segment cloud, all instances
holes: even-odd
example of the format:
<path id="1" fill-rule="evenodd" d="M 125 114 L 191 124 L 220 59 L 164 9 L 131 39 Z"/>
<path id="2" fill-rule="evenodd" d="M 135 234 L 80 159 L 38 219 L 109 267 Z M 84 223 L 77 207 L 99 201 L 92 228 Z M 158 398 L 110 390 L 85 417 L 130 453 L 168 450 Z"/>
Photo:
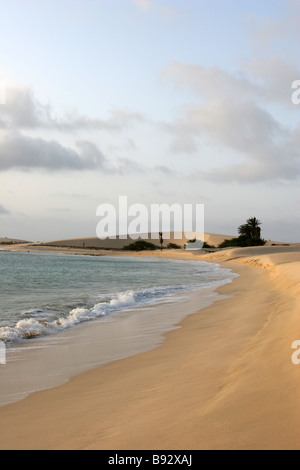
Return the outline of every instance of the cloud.
<path id="1" fill-rule="evenodd" d="M 182 129 L 180 125 L 175 127 L 179 128 L 178 129 L 178 136 L 174 138 L 174 139 L 171 144 L 170 148 L 173 153 L 182 154 L 196 154 L 198 151 L 198 144 L 196 139 L 192 134 L 192 132 L 189 132 L 185 129 L 187 132 L 185 133 L 184 133 L 184 129 L 183 127 Z"/>
<path id="2" fill-rule="evenodd" d="M 120 130 L 135 123 L 142 123 L 146 119 L 139 113 L 133 112 L 129 110 L 122 110 L 117 108 L 113 108 L 110 113 L 110 117 L 106 119 L 92 118 L 80 114 L 75 110 L 62 117 L 56 116 L 54 111 L 51 106 L 41 103 L 35 96 L 31 89 L 25 88 L 7 87 L 6 94 L 6 104 L 0 107 L 0 129 L 33 129 L 56 130 L 64 132 L 72 132 L 78 130 L 104 130 L 113 131 Z"/>
<path id="3" fill-rule="evenodd" d="M 0 108 L 0 128 L 18 127 L 31 128 L 38 127 L 43 122 L 45 124 L 51 119 L 49 115 L 50 111 L 47 106 L 43 106 L 35 99 L 31 90 L 29 89 L 21 89 L 6 87 L 6 104 Z"/>
<path id="4" fill-rule="evenodd" d="M 146 121 L 146 119 L 142 114 L 128 110 L 122 110 L 117 108 L 113 108 L 110 113 L 110 117 L 107 119 L 91 119 L 91 118 L 79 115 L 75 112 L 69 114 L 64 118 L 53 122 L 52 125 L 55 129 L 62 131 L 87 130 L 107 130 L 114 131 L 121 130 L 130 126 L 136 123 L 142 123 Z"/>
<path id="5" fill-rule="evenodd" d="M 163 70 L 162 78 L 173 82 L 177 90 L 182 88 L 191 92 L 204 99 L 215 99 L 221 96 L 231 95 L 233 91 L 240 96 L 246 95 L 262 95 L 262 90 L 260 86 L 246 77 L 241 73 L 232 75 L 222 70 L 218 67 L 204 67 L 199 65 L 174 62 Z"/>
<path id="6" fill-rule="evenodd" d="M 184 116 L 183 120 L 178 122 L 176 126 L 187 130 L 189 134 L 195 137 L 203 135 L 208 136 L 214 142 L 239 151 L 250 153 L 255 151 L 263 146 L 269 145 L 278 139 L 283 138 L 285 134 L 284 130 L 278 122 L 266 111 L 262 109 L 253 102 L 235 103 L 227 99 L 222 101 L 210 102 L 203 106 L 196 106 L 187 107 Z"/>
<path id="7" fill-rule="evenodd" d="M 289 48 L 291 44 L 299 42 L 300 36 L 299 24 L 300 18 L 300 8 L 298 0 L 288 0 L 285 13 L 282 13 L 281 17 L 277 19 L 276 18 L 256 16 L 254 15 L 249 16 L 250 33 L 254 47 L 260 55 L 262 51 L 266 52 L 274 47 L 278 47 L 279 40 L 283 52 L 288 53 L 287 47 Z"/>
<path id="8" fill-rule="evenodd" d="M 203 100 L 214 100 L 228 98 L 234 101 L 240 101 L 252 99 L 264 102 L 278 102 L 290 107 L 291 95 L 291 83 L 300 76 L 300 69 L 276 56 L 271 57 L 258 59 L 245 63 L 240 69 L 234 73 L 229 73 L 217 67 L 204 67 L 199 65 L 174 62 L 164 69 L 162 78 L 173 82 L 176 90 L 184 89 L 196 95 Z"/>
<path id="9" fill-rule="evenodd" d="M 120 169 L 110 164 L 110 163 L 96 145 L 89 141 L 80 141 L 76 142 L 76 150 L 64 146 L 55 140 L 49 141 L 39 138 L 28 137 L 16 132 L 9 132 L 0 141 L 0 171 L 15 169 L 25 170 L 36 169 L 42 169 L 51 171 L 74 170 L 72 171 L 93 170 L 97 170 L 108 173 L 116 173 L 123 171 L 123 167 Z"/>
<path id="10" fill-rule="evenodd" d="M 253 80 L 257 80 L 261 85 L 261 93 L 257 96 L 264 101 L 275 102 L 286 106 L 290 106 L 291 94 L 291 85 L 300 75 L 300 68 L 290 64 L 283 59 L 277 56 L 269 56 L 266 58 L 262 58 L 250 61 L 243 65 L 243 70 L 251 76 Z"/>
<path id="11" fill-rule="evenodd" d="M 244 184 L 259 183 L 275 181 L 280 182 L 295 181 L 299 179 L 300 175 L 300 164 L 299 160 L 291 158 L 287 161 L 282 156 L 286 154 L 283 147 L 276 149 L 269 149 L 269 152 L 267 151 L 256 154 L 254 158 L 241 164 L 231 165 L 221 168 L 217 168 L 210 171 L 201 173 L 202 178 L 218 183 L 237 183 Z"/>
<path id="12" fill-rule="evenodd" d="M 111 108 L 109 116 L 105 119 L 88 117 L 74 111 L 68 113 L 63 116 L 57 116 L 51 106 L 41 103 L 35 96 L 31 89 L 13 86 L 9 86 L 6 91 L 6 104 L 0 107 L 0 158 L 0 171 L 15 169 L 26 171 L 34 169 L 41 169 L 51 171 L 68 171 L 95 170 L 113 174 L 128 174 L 142 171 L 140 165 L 133 161 L 120 159 L 113 163 L 106 158 L 98 147 L 89 140 L 77 140 L 73 148 L 67 147 L 61 143 L 59 138 L 55 140 L 45 140 L 46 131 L 62 132 L 62 134 L 73 133 L 80 131 L 108 131 L 119 132 L 132 126 L 137 123 L 143 123 L 147 120 L 142 114 L 127 109 Z M 127 143 L 132 151 L 135 146 L 134 141 L 127 138 Z M 39 137 L 32 137 L 33 133 Z"/>
<path id="13" fill-rule="evenodd" d="M 197 154 L 201 145 L 201 158 L 207 147 L 217 147 L 222 156 L 222 149 L 226 151 L 225 155 L 228 162 L 228 152 L 232 151 L 233 161 L 239 159 L 240 163 L 218 166 L 210 171 L 200 173 L 202 178 L 217 182 L 230 182 L 249 183 L 265 181 L 291 181 L 300 178 L 300 155 L 299 151 L 300 135 L 300 125 L 295 130 L 290 126 L 281 124 L 280 119 L 283 103 L 291 109 L 291 79 L 296 72 L 295 68 L 276 58 L 271 58 L 265 62 L 256 60 L 248 64 L 244 71 L 232 75 L 216 67 L 204 67 L 191 64 L 173 63 L 164 71 L 164 76 L 172 80 L 176 88 L 188 90 L 194 97 L 194 104 L 182 106 L 177 116 L 172 123 L 165 123 L 161 126 L 172 135 L 171 149 L 173 153 Z M 276 112 L 272 109 L 276 105 Z"/>
<path id="14" fill-rule="evenodd" d="M 53 212 L 64 213 L 72 212 L 75 210 L 73 209 L 68 208 L 64 207 L 66 208 L 49 208 L 47 209 Z"/>
<path id="15" fill-rule="evenodd" d="M 229 182 L 233 181 L 242 183 L 249 182 L 277 180 L 294 180 L 300 177 L 300 156 L 299 152 L 300 132 L 296 130 L 289 130 L 285 128 L 269 113 L 250 101 L 239 104 L 226 101 L 215 103 L 209 103 L 203 106 L 193 106 L 186 109 L 183 119 L 174 122 L 174 133 L 175 137 L 172 146 L 178 146 L 176 150 L 195 153 L 194 146 L 197 138 L 204 137 L 212 145 L 219 147 L 221 153 L 223 148 L 231 150 L 244 162 L 236 165 L 228 165 L 223 168 L 216 168 L 209 172 L 202 173 L 202 177 L 216 182 L 224 181 Z M 180 131 L 185 137 L 185 146 L 182 148 L 177 136 Z"/>
<path id="16" fill-rule="evenodd" d="M 10 215 L 10 212 L 6 209 L 0 204 L 0 216 L 3 215 Z"/>

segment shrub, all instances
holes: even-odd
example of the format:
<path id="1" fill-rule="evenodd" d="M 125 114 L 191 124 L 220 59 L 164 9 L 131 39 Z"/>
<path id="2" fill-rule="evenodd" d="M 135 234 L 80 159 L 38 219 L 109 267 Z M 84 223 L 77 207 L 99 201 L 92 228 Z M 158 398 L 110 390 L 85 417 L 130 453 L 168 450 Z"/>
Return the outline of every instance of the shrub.
<path id="1" fill-rule="evenodd" d="M 251 239 L 244 235 L 239 236 L 241 237 L 230 239 L 232 240 L 225 240 L 219 245 L 219 249 L 220 248 L 241 247 L 260 246 L 264 246 L 266 243 L 266 241 L 262 239 L 256 240 Z"/>
<path id="2" fill-rule="evenodd" d="M 167 247 L 167 249 L 182 249 L 182 247 L 174 243 L 169 243 Z"/>
<path id="3" fill-rule="evenodd" d="M 124 251 L 132 251 L 136 252 L 145 251 L 154 251 L 159 249 L 159 247 L 149 242 L 143 240 L 139 240 L 123 248 Z"/>
<path id="4" fill-rule="evenodd" d="M 216 249 L 216 247 L 205 242 L 204 241 L 203 248 L 206 249 Z"/>

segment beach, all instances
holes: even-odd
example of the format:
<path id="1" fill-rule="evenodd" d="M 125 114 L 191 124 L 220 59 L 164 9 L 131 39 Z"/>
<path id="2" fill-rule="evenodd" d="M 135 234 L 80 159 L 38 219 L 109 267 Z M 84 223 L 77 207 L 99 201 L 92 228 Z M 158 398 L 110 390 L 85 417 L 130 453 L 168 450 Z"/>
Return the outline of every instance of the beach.
<path id="1" fill-rule="evenodd" d="M 80 375 L 59 387 L 36 393 L 17 403 L 1 408 L 0 449 L 144 449 L 156 450 L 167 449 L 299 449 L 299 406 L 298 401 L 299 367 L 292 364 L 292 343 L 300 338 L 299 299 L 300 248 L 296 247 L 270 247 L 228 250 L 218 253 L 199 255 L 181 252 L 171 252 L 174 258 L 205 259 L 231 269 L 240 275 L 232 283 L 219 288 L 218 292 L 226 297 L 184 320 L 178 329 L 167 334 L 165 341 L 154 350 L 116 361 Z M 171 256 L 165 253 L 156 256 Z"/>
<path id="2" fill-rule="evenodd" d="M 99 461 L 111 465 L 201 465 L 198 450 L 298 450 L 300 446 L 300 249 L 299 187 L 300 175 L 300 75 L 298 50 L 300 15 L 300 0 L 203 1 L 165 0 L 59 0 L 32 1 L 2 1 L 0 41 L 3 46 L 0 76 L 0 450 L 103 450 Z M 158 455 L 171 453 L 173 459 L 158 459 Z"/>

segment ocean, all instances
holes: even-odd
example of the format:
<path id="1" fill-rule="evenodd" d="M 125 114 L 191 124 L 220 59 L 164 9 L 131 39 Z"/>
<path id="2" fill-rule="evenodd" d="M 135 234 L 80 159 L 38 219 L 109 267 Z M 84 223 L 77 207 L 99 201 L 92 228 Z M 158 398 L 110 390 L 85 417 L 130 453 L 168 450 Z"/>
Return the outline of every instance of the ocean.
<path id="1" fill-rule="evenodd" d="M 218 265 L 204 262 L 171 260 L 152 257 L 99 257 L 56 254 L 24 253 L 0 251 L 0 344 L 5 343 L 6 355 L 6 364 L 0 364 L 0 406 L 21 400 L 33 393 L 63 384 L 75 376 L 108 363 L 154 349 L 164 341 L 167 333 L 178 328 L 183 319 L 223 297 L 215 291 L 218 287 L 232 281 L 236 275 L 231 270 L 222 268 Z"/>
<path id="2" fill-rule="evenodd" d="M 0 251 L 0 340 L 6 343 L 15 343 L 54 334 L 73 327 L 81 323 L 107 317 L 117 313 L 122 314 L 125 310 L 166 301 L 175 300 L 176 295 L 202 287 L 218 286 L 229 281 L 233 275 L 229 270 L 221 269 L 218 265 L 201 262 L 177 261 L 153 258 L 117 257 L 99 257 L 67 255 L 61 254 L 57 255 L 9 252 Z"/>

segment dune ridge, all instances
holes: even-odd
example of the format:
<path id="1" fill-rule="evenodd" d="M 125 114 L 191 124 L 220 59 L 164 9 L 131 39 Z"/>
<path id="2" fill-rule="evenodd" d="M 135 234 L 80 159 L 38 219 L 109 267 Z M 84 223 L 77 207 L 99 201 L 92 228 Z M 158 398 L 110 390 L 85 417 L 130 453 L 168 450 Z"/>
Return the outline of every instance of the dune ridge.
<path id="1" fill-rule="evenodd" d="M 122 249 L 125 246 L 135 241 L 129 236 L 125 240 L 118 238 L 114 239 L 102 240 L 96 237 L 74 239 L 58 240 L 43 242 L 44 245 L 51 246 L 86 248 Z M 164 246 L 167 246 L 170 242 L 182 247 L 186 244 L 188 240 L 185 236 L 177 235 L 173 232 L 170 235 L 164 234 Z M 225 240 L 233 238 L 234 236 L 217 234 L 205 233 L 205 239 L 206 243 L 217 246 Z M 151 233 L 142 236 L 143 239 L 159 246 L 159 240 L 156 233 L 156 239 Z"/>

